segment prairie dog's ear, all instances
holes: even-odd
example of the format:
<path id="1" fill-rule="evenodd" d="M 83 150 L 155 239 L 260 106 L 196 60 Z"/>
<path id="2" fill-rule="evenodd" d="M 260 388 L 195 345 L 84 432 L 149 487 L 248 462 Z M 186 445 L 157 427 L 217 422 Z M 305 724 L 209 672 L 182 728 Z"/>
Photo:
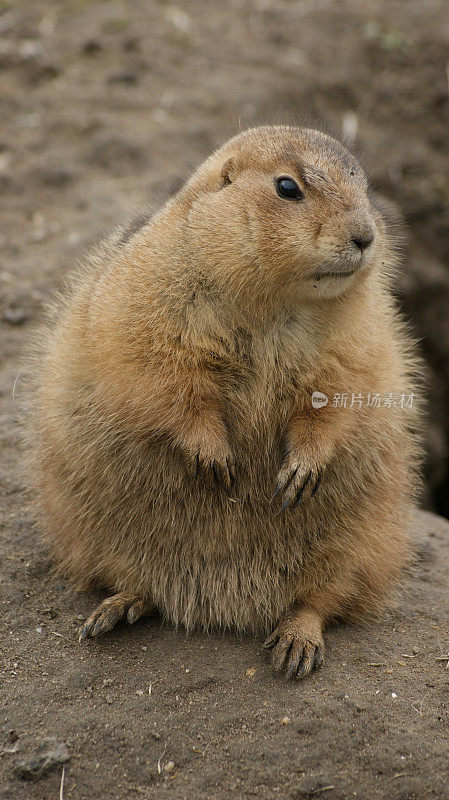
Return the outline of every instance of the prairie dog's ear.
<path id="1" fill-rule="evenodd" d="M 236 170 L 235 162 L 233 157 L 229 157 L 224 163 L 221 169 L 220 175 L 222 183 L 222 187 L 228 185 L 234 181 L 237 173 Z"/>

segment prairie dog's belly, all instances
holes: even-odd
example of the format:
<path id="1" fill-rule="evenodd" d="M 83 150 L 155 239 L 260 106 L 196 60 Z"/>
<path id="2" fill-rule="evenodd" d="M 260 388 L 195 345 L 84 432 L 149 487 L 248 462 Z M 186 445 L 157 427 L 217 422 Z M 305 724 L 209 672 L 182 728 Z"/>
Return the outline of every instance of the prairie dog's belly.
<path id="1" fill-rule="evenodd" d="M 150 598 L 171 621 L 186 627 L 232 627 L 243 630 L 268 629 L 284 611 L 293 595 L 295 580 L 301 571 L 306 537 L 302 530 L 301 515 L 283 519 L 271 501 L 278 464 L 270 451 L 254 446 L 238 464 L 238 484 L 233 501 L 220 489 L 213 490 L 187 470 L 183 454 L 155 447 L 137 454 L 141 463 L 157 464 L 158 468 L 145 485 L 134 486 L 123 505 L 133 509 L 132 519 L 116 519 L 115 526 L 125 531 L 112 549 L 109 539 L 105 556 L 108 582 L 114 589 L 132 591 Z"/>
<path id="2" fill-rule="evenodd" d="M 286 568 L 274 564 L 270 566 L 255 554 L 252 562 L 235 558 L 220 561 L 195 555 L 186 562 L 184 558 L 186 553 L 175 552 L 171 561 L 155 565 L 154 578 L 151 582 L 152 599 L 162 613 L 176 625 L 180 624 L 187 628 L 234 628 L 238 630 L 268 630 L 275 620 L 283 614 L 293 593 L 292 581 Z"/>

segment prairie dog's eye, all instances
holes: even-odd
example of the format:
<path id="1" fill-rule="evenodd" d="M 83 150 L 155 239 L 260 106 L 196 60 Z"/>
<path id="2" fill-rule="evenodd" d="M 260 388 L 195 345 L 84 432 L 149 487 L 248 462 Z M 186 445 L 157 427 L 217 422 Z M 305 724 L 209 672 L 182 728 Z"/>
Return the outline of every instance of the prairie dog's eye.
<path id="1" fill-rule="evenodd" d="M 284 199 L 294 200 L 298 200 L 303 197 L 303 193 L 299 187 L 295 180 L 290 177 L 286 176 L 282 176 L 275 181 L 276 189 L 279 196 Z"/>

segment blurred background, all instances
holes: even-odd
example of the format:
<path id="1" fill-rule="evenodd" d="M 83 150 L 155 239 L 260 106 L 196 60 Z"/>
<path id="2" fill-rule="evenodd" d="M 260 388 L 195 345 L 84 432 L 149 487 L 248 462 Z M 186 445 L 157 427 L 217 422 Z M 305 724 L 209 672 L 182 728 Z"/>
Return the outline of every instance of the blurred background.
<path id="1" fill-rule="evenodd" d="M 449 171 L 448 167 L 449 5 L 447 0 L 184 0 L 172 3 L 155 0 L 81 0 L 18 2 L 0 1 L 0 92 L 2 111 L 0 138 L 0 211 L 4 225 L 0 238 L 0 332 L 2 340 L 0 391 L 9 396 L 11 377 L 20 361 L 23 344 L 50 293 L 90 245 L 148 200 L 166 198 L 209 151 L 239 129 L 265 121 L 311 121 L 354 138 L 374 187 L 407 225 L 404 270 L 398 281 L 398 297 L 411 322 L 428 365 L 430 408 L 427 438 L 428 505 L 449 517 L 448 465 L 449 291 Z"/>

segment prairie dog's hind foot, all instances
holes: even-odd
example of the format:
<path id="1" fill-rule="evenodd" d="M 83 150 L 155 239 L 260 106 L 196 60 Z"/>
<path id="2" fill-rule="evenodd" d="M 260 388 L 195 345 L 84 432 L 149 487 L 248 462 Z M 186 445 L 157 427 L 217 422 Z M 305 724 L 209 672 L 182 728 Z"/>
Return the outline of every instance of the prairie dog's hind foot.
<path id="1" fill-rule="evenodd" d="M 265 641 L 264 647 L 272 651 L 272 663 L 275 671 L 280 672 L 284 670 L 287 678 L 302 678 L 310 674 L 312 670 L 322 665 L 324 661 L 324 643 L 322 635 L 322 622 L 320 616 L 312 610 L 301 609 L 299 605 L 293 604 L 289 612 L 280 621 L 275 629 Z"/>
<path id="2" fill-rule="evenodd" d="M 87 638 L 112 630 L 119 621 L 126 619 L 129 623 L 133 623 L 143 616 L 149 615 L 155 611 L 155 607 L 148 601 L 136 595 L 129 595 L 122 593 L 118 593 L 104 600 L 93 612 L 88 618 L 86 622 L 80 630 L 79 637 L 79 642 L 83 642 Z"/>

